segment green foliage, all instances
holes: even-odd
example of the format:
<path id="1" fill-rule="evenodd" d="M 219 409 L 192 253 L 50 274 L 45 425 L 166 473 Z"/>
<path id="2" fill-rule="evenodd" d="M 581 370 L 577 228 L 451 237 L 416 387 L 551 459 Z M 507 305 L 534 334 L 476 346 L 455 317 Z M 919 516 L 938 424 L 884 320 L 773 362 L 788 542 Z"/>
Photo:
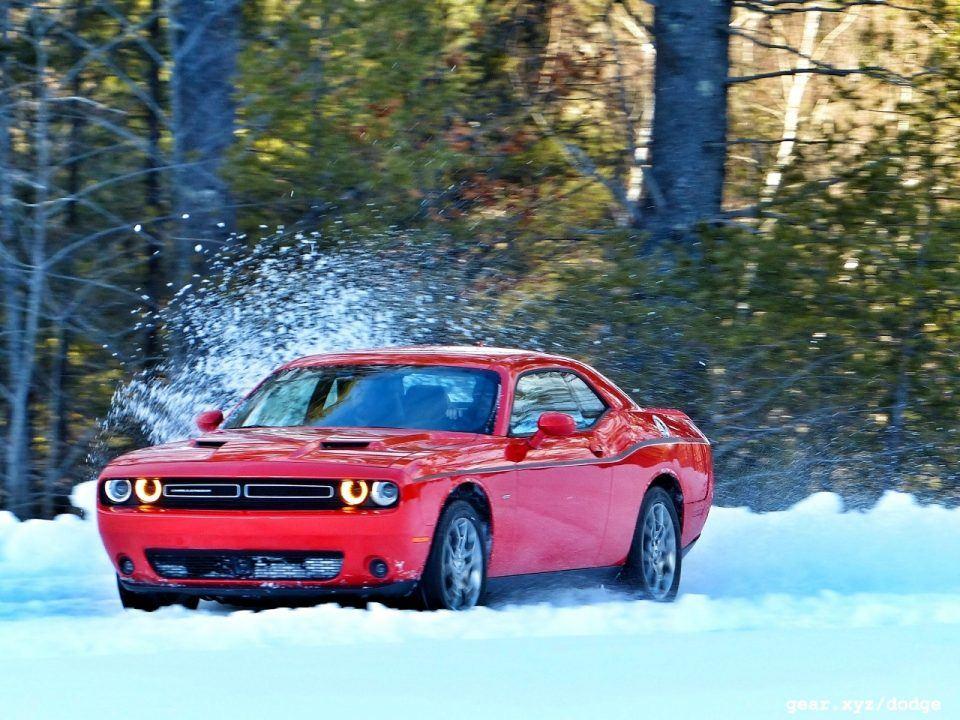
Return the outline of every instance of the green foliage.
<path id="1" fill-rule="evenodd" d="M 648 4 L 639 2 L 460 0 L 260 0 L 243 4 L 242 47 L 235 79 L 238 131 L 224 170 L 237 211 L 238 232 L 251 244 L 278 224 L 320 232 L 344 245 L 398 232 L 450 267 L 449 282 L 489 341 L 531 344 L 593 361 L 647 405 L 684 406 L 714 439 L 722 500 L 772 508 L 824 487 L 864 503 L 891 487 L 946 501 L 960 500 L 958 465 L 960 290 L 960 4 L 955 0 L 922 4 L 922 14 L 870 7 L 825 60 L 838 66 L 886 65 L 895 77 L 814 77 L 799 109 L 798 141 L 772 192 L 767 183 L 784 135 L 785 81 L 783 77 L 731 87 L 726 204 L 757 209 L 704 229 L 695 252 L 648 255 L 613 189 L 638 180 L 638 154 L 654 91 Z M 0 103 L 10 116 L 17 234 L 10 247 L 30 249 L 40 171 L 50 171 L 51 209 L 42 224 L 51 254 L 82 240 L 87 243 L 51 272 L 37 347 L 38 372 L 31 388 L 31 481 L 41 487 L 51 464 L 71 461 L 53 480 L 61 505 L 67 487 L 86 472 L 80 462 L 118 382 L 154 360 L 147 353 L 153 310 L 175 294 L 176 218 L 172 218 L 170 58 L 162 2 L 14 5 Z M 756 45 L 738 36 L 730 56 L 747 74 L 789 67 L 797 55 Z M 743 18 L 737 28 L 795 39 L 804 19 Z M 38 87 L 50 92 L 50 167 L 38 168 Z M 22 307 L 29 257 L 21 252 L 13 266 L 16 282 L 4 309 Z M 37 85 L 37 20 L 47 21 L 45 85 Z M 821 39 L 842 27 L 844 13 L 824 13 Z M 159 88 L 150 89 L 150 73 L 159 63 Z M 157 26 L 149 23 L 155 4 L 162 12 Z M 82 202 L 68 202 L 76 189 L 85 188 Z M 107 437 L 111 449 L 131 439 Z M 148 171 L 151 152 L 162 168 Z M 3 380 L 12 365 L 4 353 Z"/>

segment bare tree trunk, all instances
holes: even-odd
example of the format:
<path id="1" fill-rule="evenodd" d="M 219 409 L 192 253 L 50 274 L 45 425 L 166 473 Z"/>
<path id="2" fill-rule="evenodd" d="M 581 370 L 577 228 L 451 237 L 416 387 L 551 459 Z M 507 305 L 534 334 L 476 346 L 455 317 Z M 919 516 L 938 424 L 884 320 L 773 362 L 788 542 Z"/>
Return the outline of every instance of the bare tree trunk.
<path id="1" fill-rule="evenodd" d="M 163 224 L 155 221 L 147 229 L 147 259 L 144 283 L 150 315 L 145 327 L 144 358 L 144 368 L 152 368 L 157 364 L 161 355 L 158 321 L 161 297 L 165 291 L 164 274 L 165 262 L 163 256 L 164 245 L 162 240 Z M 160 75 L 161 69 L 158 58 L 152 56 L 147 58 L 148 64 L 147 77 L 149 94 L 154 107 L 147 107 L 148 151 L 146 159 L 145 204 L 154 219 L 163 216 L 160 179 L 160 169 L 163 165 L 160 146 L 162 118 L 158 114 L 163 106 L 162 87 Z M 149 41 L 154 50 L 161 47 L 160 0 L 151 0 L 151 10 L 153 17 L 148 27 Z"/>
<path id="2" fill-rule="evenodd" d="M 732 0 L 660 0 L 654 9 L 654 34 L 656 42 L 654 118 L 651 137 L 650 170 L 646 175 L 643 227 L 649 232 L 648 249 L 669 242 L 692 248 L 696 241 L 694 230 L 697 224 L 717 218 L 721 214 L 726 156 L 729 26 L 732 9 Z"/>
<path id="3" fill-rule="evenodd" d="M 36 105 L 34 128 L 36 186 L 32 223 L 32 235 L 29 251 L 30 269 L 26 272 L 27 282 L 21 328 L 19 328 L 19 355 L 15 357 L 10 390 L 11 409 L 6 451 L 6 470 L 9 508 L 22 516 L 29 516 L 31 508 L 29 453 L 30 436 L 29 409 L 36 364 L 36 344 L 38 336 L 42 301 L 46 284 L 46 270 L 44 264 L 46 248 L 48 202 L 51 177 L 47 83 L 48 61 L 46 43 L 46 22 L 39 10 L 34 9 L 31 23 L 37 35 L 32 39 L 35 58 L 34 100 Z"/>
<path id="4" fill-rule="evenodd" d="M 786 78 L 787 87 L 781 140 L 778 146 L 774 167 L 767 172 L 761 200 L 769 200 L 775 195 L 781 184 L 783 172 L 790 163 L 792 159 L 798 131 L 802 106 L 808 84 L 813 75 L 807 72 L 802 72 Z M 795 65 L 796 70 L 806 70 L 813 67 L 813 56 L 820 27 L 822 14 L 818 11 L 805 12 L 803 32 Z"/>
<path id="5" fill-rule="evenodd" d="M 12 423 L 13 397 L 6 394 L 13 386 L 16 370 L 15 360 L 19 355 L 19 336 L 18 332 L 20 304 L 19 297 L 19 270 L 13 262 L 15 236 L 13 191 L 11 176 L 14 167 L 10 138 L 10 113 L 11 97 L 8 93 L 12 84 L 10 73 L 10 52 L 3 52 L 0 61 L 0 91 L 5 92 L 0 97 L 0 261 L 4 318 L 3 331 L 5 342 L 4 364 L 7 372 L 4 400 L 7 428 Z M 0 43 L 6 48 L 9 38 L 9 1 L 0 0 Z M 4 486 L 8 496 L 11 491 L 9 479 L 13 475 L 7 474 L 5 465 Z"/>
<path id="6" fill-rule="evenodd" d="M 907 447 L 907 416 L 912 400 L 912 375 L 917 356 L 922 356 L 923 327 L 928 309 L 929 295 L 920 293 L 916 303 L 908 309 L 908 319 L 901 338 L 896 379 L 892 392 L 890 424 L 888 430 L 888 445 L 894 466 L 893 472 L 899 475 L 903 472 Z M 918 236 L 917 251 L 913 269 L 915 285 L 920 288 L 924 287 L 923 276 L 927 270 L 929 246 L 932 238 L 934 217 L 937 213 L 937 200 L 933 190 L 927 182 L 924 186 L 924 203 L 919 219 L 920 231 Z M 923 172 L 928 177 L 935 175 L 935 157 L 931 152 L 923 157 Z M 899 102 L 906 105 L 913 100 L 912 88 L 904 87 L 899 90 Z M 903 135 L 910 132 L 909 114 L 905 114 L 898 124 L 898 129 Z M 927 147 L 935 147 L 931 141 Z"/>
<path id="7" fill-rule="evenodd" d="M 53 322 L 53 338 L 56 344 L 50 369 L 49 384 L 49 424 L 47 430 L 47 443 L 48 447 L 40 508 L 41 517 L 52 517 L 56 510 L 55 505 L 67 437 L 68 387 L 67 378 L 69 374 L 69 332 L 63 317 L 54 317 Z M 70 118 L 67 148 L 68 163 L 66 189 L 68 198 L 76 197 L 80 190 L 82 163 L 81 159 L 84 119 L 83 110 L 78 100 L 74 100 L 73 112 Z M 80 225 L 79 204 L 71 199 L 66 203 L 66 228 L 71 231 L 77 231 Z M 77 37 L 81 36 L 87 0 L 77 0 L 73 13 L 72 32 Z M 70 93 L 73 98 L 80 98 L 82 94 L 82 72 L 73 74 L 70 84 Z M 77 66 L 82 58 L 82 50 L 76 43 L 73 47 L 72 61 Z M 72 275 L 73 263 L 68 259 L 62 266 L 62 275 Z"/>
<path id="8" fill-rule="evenodd" d="M 785 101 L 781 139 L 778 145 L 774 166 L 766 174 L 764 187 L 761 194 L 761 203 L 773 200 L 781 185 L 784 172 L 793 161 L 801 118 L 801 111 L 810 81 L 816 76 L 811 70 L 826 57 L 830 48 L 859 18 L 853 10 L 847 12 L 841 22 L 830 31 L 818 45 L 817 39 L 822 23 L 822 12 L 815 10 L 805 12 L 802 36 L 797 51 L 792 57 L 797 57 L 792 69 L 799 72 L 784 77 Z M 773 218 L 768 218 L 764 226 L 769 229 L 777 221 Z"/>
<path id="9" fill-rule="evenodd" d="M 7 93 L 12 82 L 10 75 L 10 53 L 5 51 L 0 56 L 0 92 L 4 93 L 0 98 L 0 252 L 11 252 L 14 235 L 11 172 L 13 167 L 10 137 L 10 113 L 11 97 Z M 0 44 L 5 50 L 9 40 L 9 0 L 0 0 Z M 6 256 L 0 254 L 0 260 L 5 270 L 9 268 L 10 264 Z"/>
<path id="10" fill-rule="evenodd" d="M 64 470 L 63 463 L 65 445 L 67 438 L 67 426 L 66 415 L 69 411 L 67 399 L 67 390 L 69 339 L 67 330 L 63 323 L 58 320 L 54 333 L 56 344 L 50 375 L 49 393 L 50 415 L 50 422 L 48 430 L 48 438 L 49 452 L 47 456 L 41 507 L 41 517 L 52 518 L 56 511 L 56 499 L 58 492 L 58 485 Z"/>
<path id="11" fill-rule="evenodd" d="M 236 64 L 239 0 L 166 0 L 171 28 L 170 36 L 173 67 L 171 78 L 172 129 L 174 136 L 174 163 L 177 167 L 175 189 L 176 206 L 182 222 L 179 232 L 177 256 L 180 282 L 189 282 L 190 275 L 203 268 L 203 256 L 195 247 L 205 251 L 226 235 L 233 222 L 227 187 L 220 175 L 224 155 L 232 142 L 234 122 L 233 78 Z"/>

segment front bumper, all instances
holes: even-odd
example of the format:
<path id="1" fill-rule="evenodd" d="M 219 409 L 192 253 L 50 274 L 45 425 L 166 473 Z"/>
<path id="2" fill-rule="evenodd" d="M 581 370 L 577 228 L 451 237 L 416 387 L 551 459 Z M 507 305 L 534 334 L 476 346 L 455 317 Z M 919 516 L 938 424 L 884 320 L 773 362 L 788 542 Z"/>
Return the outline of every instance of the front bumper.
<path id="1" fill-rule="evenodd" d="M 135 582 L 120 577 L 119 581 L 124 590 L 135 593 L 167 593 L 171 592 L 186 596 L 212 599 L 289 602 L 308 602 L 326 599 L 347 598 L 369 599 L 374 598 L 401 598 L 409 596 L 415 589 L 417 584 L 416 580 L 405 580 L 390 582 L 378 585 L 356 586 L 333 586 L 327 585 L 305 586 L 292 586 L 273 583 L 254 585 L 232 585 L 208 584 L 204 585 L 170 582 L 160 585 Z"/>
<path id="2" fill-rule="evenodd" d="M 243 597 L 272 596 L 290 590 L 307 594 L 365 593 L 402 583 L 415 583 L 421 575 L 429 550 L 433 527 L 426 527 L 415 502 L 390 510 L 348 511 L 211 511 L 99 507 L 97 514 L 100 533 L 106 550 L 125 586 L 135 592 L 137 588 L 149 588 L 145 592 L 171 590 L 182 593 L 229 596 L 236 589 Z M 190 578 L 163 578 L 155 572 L 145 555 L 148 549 L 270 552 L 343 552 L 343 562 L 338 575 L 330 580 L 274 580 Z M 378 558 L 387 562 L 388 574 L 378 579 L 371 573 L 370 562 Z M 133 560 L 134 570 L 128 574 L 120 573 L 119 560 L 124 556 Z"/>

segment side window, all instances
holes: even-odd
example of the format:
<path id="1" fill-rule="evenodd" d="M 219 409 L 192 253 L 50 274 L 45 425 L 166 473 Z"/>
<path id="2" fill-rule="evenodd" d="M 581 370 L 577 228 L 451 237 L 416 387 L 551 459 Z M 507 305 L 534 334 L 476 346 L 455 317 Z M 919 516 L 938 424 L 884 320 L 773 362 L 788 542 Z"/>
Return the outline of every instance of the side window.
<path id="1" fill-rule="evenodd" d="M 606 408 L 603 402 L 576 374 L 556 371 L 533 372 L 520 377 L 516 387 L 510 425 L 510 433 L 516 435 L 525 435 L 534 433 L 537 428 L 537 422 L 541 414 L 548 411 L 562 412 L 571 415 L 575 421 L 578 429 L 587 429 Z"/>
<path id="2" fill-rule="evenodd" d="M 583 417 L 589 421 L 586 425 L 600 417 L 606 409 L 606 404 L 590 387 L 583 379 L 572 373 L 565 373 L 564 376 L 579 407 L 580 412 Z"/>
<path id="3" fill-rule="evenodd" d="M 569 388 L 560 373 L 555 371 L 531 373 L 521 376 L 516 385 L 510 428 L 512 434 L 522 435 L 534 433 L 537 428 L 537 421 L 542 413 L 548 411 L 564 412 L 569 414 L 578 413 L 578 407 Z"/>

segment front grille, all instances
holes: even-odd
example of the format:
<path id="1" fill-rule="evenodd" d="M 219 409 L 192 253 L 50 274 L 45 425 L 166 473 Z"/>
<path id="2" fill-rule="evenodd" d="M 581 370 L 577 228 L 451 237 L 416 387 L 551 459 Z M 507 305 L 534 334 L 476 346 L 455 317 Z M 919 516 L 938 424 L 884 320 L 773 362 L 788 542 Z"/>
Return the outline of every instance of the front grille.
<path id="1" fill-rule="evenodd" d="M 339 574 L 343 563 L 343 554 L 339 552 L 293 552 L 205 550 L 177 550 L 151 549 L 146 551 L 146 556 L 155 573 L 161 577 L 169 579 L 252 580 L 331 580 Z"/>
<path id="2" fill-rule="evenodd" d="M 304 510 L 340 509 L 342 505 L 338 497 L 338 480 L 322 480 L 267 478 L 171 478 L 163 480 L 163 495 L 157 505 L 163 507 L 188 509 Z"/>
<path id="3" fill-rule="evenodd" d="M 163 498 L 187 498 L 216 499 L 231 498 L 238 498 L 241 494 L 241 488 L 239 484 L 231 483 L 213 483 L 200 482 L 196 483 L 168 483 L 163 485 Z"/>
<path id="4" fill-rule="evenodd" d="M 243 488 L 244 497 L 251 499 L 332 499 L 336 493 L 331 484 L 272 484 L 246 483 Z"/>

